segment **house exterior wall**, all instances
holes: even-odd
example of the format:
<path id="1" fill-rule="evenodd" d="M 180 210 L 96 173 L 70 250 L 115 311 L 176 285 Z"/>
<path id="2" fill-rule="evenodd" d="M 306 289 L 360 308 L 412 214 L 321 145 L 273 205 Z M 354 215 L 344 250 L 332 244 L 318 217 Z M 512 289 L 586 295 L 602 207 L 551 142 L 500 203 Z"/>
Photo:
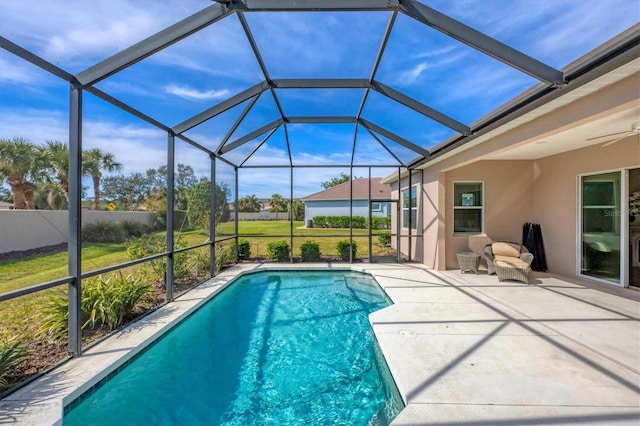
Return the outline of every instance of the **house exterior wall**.
<path id="1" fill-rule="evenodd" d="M 634 136 L 607 147 L 597 145 L 541 159 L 534 163 L 535 180 L 533 210 L 534 222 L 541 223 L 548 267 L 551 272 L 572 276 L 576 274 L 577 254 L 577 235 L 579 175 L 640 167 L 640 137 Z"/>
<path id="2" fill-rule="evenodd" d="M 510 148 L 530 143 L 559 133 L 586 122 L 592 121 L 637 105 L 640 90 L 638 73 L 553 111 L 460 152 L 444 156 L 424 169 L 421 185 L 422 201 L 420 230 L 424 235 L 421 251 L 423 264 L 436 269 L 458 269 L 456 252 L 471 250 L 481 254 L 485 244 L 492 240 L 521 241 L 523 223 L 541 223 L 549 271 L 569 276 L 576 276 L 578 202 L 577 197 L 578 175 L 640 167 L 640 137 L 633 136 L 606 148 L 599 144 L 533 160 L 494 160 L 482 159 L 496 152 L 508 152 Z M 453 234 L 453 183 L 457 181 L 480 181 L 484 183 L 484 233 L 462 236 Z M 399 188 L 407 186 L 406 178 L 392 183 L 392 198 L 399 198 Z M 400 249 L 406 253 L 407 242 L 403 239 Z"/>
<path id="3" fill-rule="evenodd" d="M 471 251 L 482 253 L 485 244 L 491 241 L 507 241 L 520 242 L 524 223 L 534 221 L 533 201 L 534 169 L 532 161 L 481 161 L 455 169 L 446 173 L 444 190 L 445 194 L 445 234 L 444 238 L 446 250 L 445 269 L 458 268 L 456 253 L 463 251 Z M 483 233 L 477 234 L 454 234 L 453 223 L 454 206 L 453 193 L 454 182 L 475 181 L 483 182 L 484 213 L 483 218 Z"/>
<path id="4" fill-rule="evenodd" d="M 312 220 L 314 216 L 349 216 L 350 212 L 349 200 L 308 200 L 303 203 L 305 203 L 305 224 L 308 220 Z M 361 216 L 368 217 L 369 212 L 368 208 L 369 204 L 367 200 L 353 200 L 353 216 Z M 383 203 L 383 207 L 381 212 L 372 212 L 373 216 L 387 217 L 389 210 L 388 203 Z"/>

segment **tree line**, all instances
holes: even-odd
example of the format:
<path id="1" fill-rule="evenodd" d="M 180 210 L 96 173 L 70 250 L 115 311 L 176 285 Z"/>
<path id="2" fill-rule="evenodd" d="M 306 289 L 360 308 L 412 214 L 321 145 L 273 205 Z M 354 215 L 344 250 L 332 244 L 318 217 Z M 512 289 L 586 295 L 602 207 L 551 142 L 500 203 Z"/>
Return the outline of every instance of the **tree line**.
<path id="1" fill-rule="evenodd" d="M 53 209 L 69 201 L 69 152 L 67 144 L 59 141 L 47 141 L 45 145 L 37 145 L 25 138 L 17 137 L 12 139 L 0 138 L 0 183 L 7 183 L 10 188 L 14 209 L 36 209 L 35 197 L 38 190 L 47 192 L 47 198 Z M 122 165 L 115 160 L 113 154 L 95 148 L 83 152 L 82 161 L 82 175 L 91 177 L 93 182 L 94 198 L 94 208 L 99 210 L 100 200 L 100 182 L 103 171 L 113 172 L 121 169 Z M 6 193 L 3 198 L 9 198 Z"/>
<path id="2" fill-rule="evenodd" d="M 17 137 L 12 139 L 0 138 L 0 184 L 7 183 L 11 193 L 0 187 L 0 200 L 13 202 L 14 209 L 60 209 L 68 207 L 69 195 L 69 149 L 66 143 L 54 140 L 38 145 L 25 138 Z M 115 205 L 118 210 L 136 210 L 141 209 L 158 211 L 167 209 L 167 165 L 140 172 L 103 176 L 103 173 L 122 172 L 123 166 L 112 153 L 94 148 L 82 152 L 81 175 L 91 178 L 93 189 L 92 208 L 96 210 L 104 209 L 104 200 Z M 206 177 L 198 177 L 191 166 L 179 163 L 175 174 L 174 205 L 175 210 L 190 210 L 190 223 L 207 223 L 210 197 L 210 183 Z M 217 221 L 227 221 L 230 215 L 229 201 L 230 191 L 223 182 L 215 187 Z M 263 206 L 254 194 L 239 199 L 239 212 L 259 212 Z M 273 194 L 269 201 L 271 212 L 289 212 L 291 203 L 278 194 Z M 304 204 L 296 199 L 293 204 L 294 218 L 304 217 Z"/>

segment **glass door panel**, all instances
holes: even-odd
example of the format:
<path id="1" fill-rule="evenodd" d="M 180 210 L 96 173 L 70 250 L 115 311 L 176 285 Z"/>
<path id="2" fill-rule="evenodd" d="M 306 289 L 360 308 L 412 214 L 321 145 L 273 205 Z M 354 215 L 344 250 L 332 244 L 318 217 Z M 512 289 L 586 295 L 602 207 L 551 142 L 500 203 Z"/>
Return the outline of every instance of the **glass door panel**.
<path id="1" fill-rule="evenodd" d="M 620 283 L 621 235 L 622 212 L 621 207 L 621 172 L 616 172 L 581 177 L 581 272 L 584 275 L 613 282 Z"/>

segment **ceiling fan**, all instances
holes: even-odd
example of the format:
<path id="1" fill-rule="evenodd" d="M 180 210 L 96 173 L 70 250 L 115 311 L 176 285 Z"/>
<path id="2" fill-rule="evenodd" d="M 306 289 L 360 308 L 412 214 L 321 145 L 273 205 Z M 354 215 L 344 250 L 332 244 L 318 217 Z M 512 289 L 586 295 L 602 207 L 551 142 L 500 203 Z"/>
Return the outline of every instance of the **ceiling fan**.
<path id="1" fill-rule="evenodd" d="M 586 139 L 586 140 L 590 140 L 619 135 L 623 135 L 608 141 L 605 141 L 602 146 L 605 147 L 613 144 L 627 138 L 627 137 L 640 134 L 640 122 L 636 122 L 632 124 L 630 131 L 617 132 L 612 134 L 602 135 Z"/>

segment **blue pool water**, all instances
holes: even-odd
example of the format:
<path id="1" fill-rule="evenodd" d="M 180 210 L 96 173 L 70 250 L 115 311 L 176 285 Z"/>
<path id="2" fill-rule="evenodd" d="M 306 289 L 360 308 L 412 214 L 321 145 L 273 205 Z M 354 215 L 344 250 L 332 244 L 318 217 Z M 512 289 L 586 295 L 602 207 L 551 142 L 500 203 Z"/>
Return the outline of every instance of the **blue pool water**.
<path id="1" fill-rule="evenodd" d="M 404 408 L 376 344 L 368 320 L 368 314 L 389 305 L 390 301 L 371 276 L 352 272 L 278 272 L 257 273 L 243 276 L 168 333 L 94 391 L 67 407 L 63 424 L 76 425 L 158 425 L 169 424 L 192 425 L 386 425 Z"/>

